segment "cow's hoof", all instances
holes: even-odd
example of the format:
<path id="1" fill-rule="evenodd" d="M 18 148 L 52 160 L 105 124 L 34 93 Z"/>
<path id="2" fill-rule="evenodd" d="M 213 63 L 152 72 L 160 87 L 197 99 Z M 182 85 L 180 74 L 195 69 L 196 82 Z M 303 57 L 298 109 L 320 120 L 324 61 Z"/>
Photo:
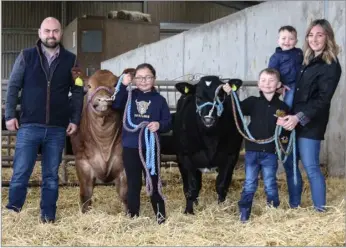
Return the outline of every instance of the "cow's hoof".
<path id="1" fill-rule="evenodd" d="M 84 214 L 90 211 L 92 207 L 90 206 L 84 206 L 81 208 L 81 212 Z"/>
<path id="2" fill-rule="evenodd" d="M 218 204 L 220 204 L 224 202 L 226 198 L 227 197 L 219 196 L 218 199 Z"/>
<path id="3" fill-rule="evenodd" d="M 186 214 L 190 214 L 194 215 L 193 209 L 193 205 L 195 201 L 196 200 L 187 200 L 186 208 L 184 212 Z"/>
<path id="4" fill-rule="evenodd" d="M 190 210 L 186 208 L 184 212 L 184 214 L 196 215 L 195 214 L 193 210 Z"/>

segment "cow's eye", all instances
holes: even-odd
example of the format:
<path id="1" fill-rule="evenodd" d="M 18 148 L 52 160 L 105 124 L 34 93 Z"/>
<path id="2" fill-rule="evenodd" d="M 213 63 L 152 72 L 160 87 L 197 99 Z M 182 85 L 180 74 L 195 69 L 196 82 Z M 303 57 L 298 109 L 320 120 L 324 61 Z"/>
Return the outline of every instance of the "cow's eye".
<path id="1" fill-rule="evenodd" d="M 91 86 L 89 83 L 87 86 L 90 90 Z"/>

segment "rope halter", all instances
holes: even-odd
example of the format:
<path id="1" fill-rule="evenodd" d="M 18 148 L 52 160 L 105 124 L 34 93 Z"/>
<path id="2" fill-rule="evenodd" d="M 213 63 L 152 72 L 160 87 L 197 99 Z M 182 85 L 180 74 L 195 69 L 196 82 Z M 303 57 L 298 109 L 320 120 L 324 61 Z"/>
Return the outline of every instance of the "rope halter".
<path id="1" fill-rule="evenodd" d="M 224 109 L 223 104 L 224 103 L 220 101 L 218 94 L 223 85 L 219 85 L 215 91 L 214 99 L 213 102 L 206 102 L 200 105 L 199 106 L 196 101 L 196 112 L 201 116 L 201 111 L 203 107 L 207 106 L 212 105 L 212 107 L 209 111 L 208 115 L 203 117 L 204 118 L 209 119 L 207 118 L 213 119 L 212 114 L 215 108 L 217 109 L 217 115 L 219 118 L 222 114 Z"/>

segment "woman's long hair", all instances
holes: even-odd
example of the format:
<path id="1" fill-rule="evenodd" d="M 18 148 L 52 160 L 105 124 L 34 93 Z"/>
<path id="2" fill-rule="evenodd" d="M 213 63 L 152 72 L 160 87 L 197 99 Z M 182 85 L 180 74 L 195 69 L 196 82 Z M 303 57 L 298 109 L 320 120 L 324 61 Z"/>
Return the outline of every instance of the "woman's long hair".
<path id="1" fill-rule="evenodd" d="M 322 53 L 322 58 L 327 64 L 331 64 L 333 60 L 335 61 L 337 60 L 337 56 L 339 52 L 339 48 L 337 44 L 336 44 L 334 32 L 329 22 L 325 19 L 317 19 L 313 21 L 312 21 L 309 26 L 306 32 L 305 40 L 304 45 L 304 59 L 303 64 L 306 65 L 310 64 L 310 60 L 314 57 L 314 51 L 310 48 L 308 40 L 308 37 L 310 33 L 312 28 L 318 25 L 320 25 L 323 29 L 325 33 L 326 37 L 326 43 Z"/>

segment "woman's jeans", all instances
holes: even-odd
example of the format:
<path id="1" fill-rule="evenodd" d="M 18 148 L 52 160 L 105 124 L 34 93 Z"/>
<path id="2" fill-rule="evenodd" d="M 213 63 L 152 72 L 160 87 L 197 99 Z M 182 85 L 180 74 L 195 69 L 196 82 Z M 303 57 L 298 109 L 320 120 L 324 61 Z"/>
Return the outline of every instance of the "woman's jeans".
<path id="1" fill-rule="evenodd" d="M 303 165 L 307 175 L 310 185 L 312 198 L 315 209 L 321 211 L 325 210 L 326 200 L 326 184 L 325 179 L 321 171 L 320 166 L 319 158 L 321 141 L 305 138 L 297 138 L 297 155 L 301 161 Z M 297 208 L 301 203 L 302 185 L 303 187 L 302 177 L 300 171 L 298 167 L 298 158 L 297 161 L 297 185 L 294 184 L 293 157 L 292 153 L 284 164 L 284 166 L 286 173 L 289 196 L 289 203 L 291 208 Z"/>

